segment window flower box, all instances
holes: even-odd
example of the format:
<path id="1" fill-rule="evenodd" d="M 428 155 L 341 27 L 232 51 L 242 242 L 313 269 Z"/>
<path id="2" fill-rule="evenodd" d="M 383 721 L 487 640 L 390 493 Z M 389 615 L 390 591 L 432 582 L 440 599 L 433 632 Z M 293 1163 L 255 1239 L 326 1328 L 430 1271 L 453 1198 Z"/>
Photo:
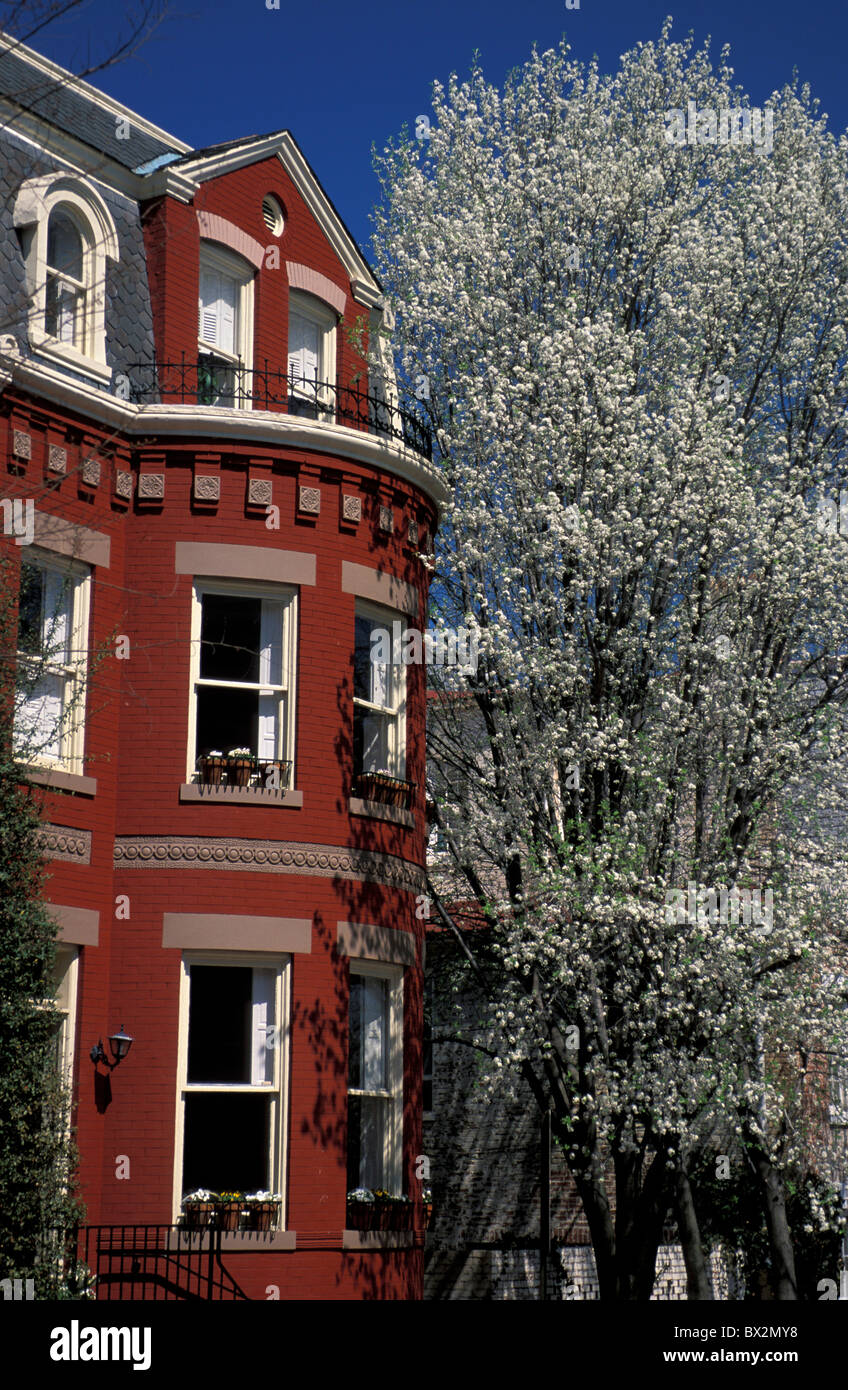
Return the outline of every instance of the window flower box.
<path id="1" fill-rule="evenodd" d="M 254 1231 L 270 1231 L 276 1224 L 281 1199 L 279 1195 L 268 1192 L 259 1192 L 247 1196 L 244 1201 L 243 1212 L 245 1220 L 245 1229 Z"/>
<path id="2" fill-rule="evenodd" d="M 220 785 L 227 761 L 221 753 L 212 752 L 198 758 L 197 764 L 200 782 L 207 785 Z"/>
<path id="3" fill-rule="evenodd" d="M 256 770 L 256 760 L 249 749 L 231 749 L 227 754 L 226 765 L 228 784 L 243 787 L 249 786 L 253 775 Z"/>
<path id="4" fill-rule="evenodd" d="M 204 1229 L 209 1225 L 218 1200 L 217 1195 L 205 1189 L 200 1189 L 185 1196 L 182 1201 L 182 1223 L 185 1228 L 195 1230 Z"/>
<path id="5" fill-rule="evenodd" d="M 238 1231 L 243 1204 L 242 1194 L 237 1192 L 225 1192 L 220 1194 L 214 1209 L 214 1224 L 220 1229 L 226 1231 Z"/>
<path id="6" fill-rule="evenodd" d="M 289 788 L 292 764 L 292 760 L 284 760 L 268 761 L 262 760 L 257 763 L 259 774 L 259 785 L 264 788 L 269 787 L 284 790 Z"/>
<path id="7" fill-rule="evenodd" d="M 347 1196 L 346 1217 L 347 1228 L 361 1230 L 402 1231 L 410 1229 L 413 1207 L 408 1197 L 402 1196 L 395 1197 L 381 1189 L 372 1192 L 366 1189 L 358 1189 Z"/>
<path id="8" fill-rule="evenodd" d="M 355 779 L 355 794 L 363 799 L 377 802 L 402 809 L 410 809 L 416 787 L 415 783 L 394 777 L 383 771 L 359 773 Z"/>

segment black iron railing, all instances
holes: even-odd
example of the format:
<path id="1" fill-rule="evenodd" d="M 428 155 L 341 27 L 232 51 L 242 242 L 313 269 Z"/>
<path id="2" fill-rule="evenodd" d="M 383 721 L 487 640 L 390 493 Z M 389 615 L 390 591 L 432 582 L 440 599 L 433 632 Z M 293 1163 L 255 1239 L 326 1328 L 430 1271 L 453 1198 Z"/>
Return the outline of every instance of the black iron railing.
<path id="1" fill-rule="evenodd" d="M 193 1230 L 174 1225 L 125 1224 L 121 1225 L 87 1225 L 61 1235 L 60 1281 L 64 1297 L 89 1297 L 109 1301 L 139 1300 L 174 1301 L 244 1300 L 249 1298 L 221 1262 L 222 1229 Z"/>
<path id="2" fill-rule="evenodd" d="M 129 366 L 130 398 L 138 404 L 174 402 L 241 409 L 257 407 L 344 426 L 399 440 L 426 458 L 432 459 L 432 431 L 417 415 L 372 393 L 328 382 L 318 382 L 273 369 L 266 361 L 263 368 L 246 368 L 239 363 L 204 354 L 195 359 L 182 358 L 179 363 L 146 362 Z"/>

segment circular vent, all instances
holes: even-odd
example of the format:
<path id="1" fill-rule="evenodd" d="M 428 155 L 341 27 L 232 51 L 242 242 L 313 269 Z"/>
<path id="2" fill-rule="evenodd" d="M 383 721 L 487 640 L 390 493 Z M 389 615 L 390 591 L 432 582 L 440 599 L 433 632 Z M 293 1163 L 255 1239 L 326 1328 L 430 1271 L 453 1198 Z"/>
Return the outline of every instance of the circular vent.
<path id="1" fill-rule="evenodd" d="M 282 206 L 274 195 L 268 194 L 263 198 L 262 207 L 262 214 L 265 225 L 274 236 L 281 236 L 284 226 L 284 214 Z"/>

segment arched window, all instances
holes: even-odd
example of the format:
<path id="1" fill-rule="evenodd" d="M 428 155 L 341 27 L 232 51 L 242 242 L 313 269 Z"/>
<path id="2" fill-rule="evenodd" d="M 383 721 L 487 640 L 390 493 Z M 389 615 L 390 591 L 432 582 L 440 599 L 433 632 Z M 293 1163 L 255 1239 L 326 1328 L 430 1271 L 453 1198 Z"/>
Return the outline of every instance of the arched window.
<path id="1" fill-rule="evenodd" d="M 106 361 L 105 296 L 107 259 L 118 259 L 118 241 L 113 219 L 102 197 L 86 181 L 69 174 L 55 174 L 27 180 L 19 189 L 14 208 L 14 222 L 21 238 L 27 273 L 30 347 L 41 355 L 61 361 L 103 381 L 112 377 Z"/>
<path id="2" fill-rule="evenodd" d="M 60 203 L 50 215 L 48 221 L 46 265 L 45 333 L 84 352 L 85 338 L 86 300 L 90 288 L 86 282 L 85 265 L 87 250 L 81 232 L 70 213 Z"/>

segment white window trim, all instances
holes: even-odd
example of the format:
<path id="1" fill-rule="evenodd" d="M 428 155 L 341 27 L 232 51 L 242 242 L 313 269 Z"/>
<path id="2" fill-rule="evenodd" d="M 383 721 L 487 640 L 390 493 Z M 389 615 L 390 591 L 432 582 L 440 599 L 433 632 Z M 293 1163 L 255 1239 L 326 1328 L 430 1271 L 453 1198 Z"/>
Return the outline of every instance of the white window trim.
<path id="1" fill-rule="evenodd" d="M 376 1092 L 347 1087 L 347 1096 L 385 1095 L 392 1101 L 391 1120 L 384 1137 L 384 1180 L 387 1190 L 400 1195 L 403 1177 L 402 1159 L 403 1155 L 403 989 L 404 967 L 356 959 L 350 959 L 350 974 L 384 979 L 389 982 L 388 1001 L 387 1077 L 388 1085 L 386 1092 Z"/>
<path id="2" fill-rule="evenodd" d="M 65 691 L 71 713 L 69 718 L 63 717 L 59 733 L 61 754 L 57 760 L 38 752 L 26 756 L 27 765 L 58 770 L 81 776 L 84 770 L 84 755 L 91 575 L 90 568 L 46 550 L 30 547 L 21 564 L 35 563 L 38 568 L 61 574 L 72 581 L 71 625 L 70 644 L 72 660 L 65 669 Z M 26 656 L 17 653 L 17 660 L 26 660 Z"/>
<path id="3" fill-rule="evenodd" d="M 18 190 L 13 213 L 15 227 L 22 233 L 29 305 L 28 331 L 31 348 L 102 382 L 110 382 L 112 375 L 106 360 L 105 289 L 107 258 L 118 261 L 119 245 L 115 224 L 106 204 L 94 188 L 78 176 L 61 173 L 26 180 Z M 60 205 L 68 209 L 80 231 L 83 242 L 85 297 L 84 319 L 85 329 L 84 350 L 59 340 L 47 332 L 45 326 L 47 275 L 47 237 L 49 216 Z"/>
<path id="4" fill-rule="evenodd" d="M 251 581 L 227 580 L 217 581 L 211 578 L 195 579 L 193 587 L 190 644 L 191 648 L 187 758 L 187 782 L 191 781 L 196 770 L 197 690 L 200 680 L 202 601 L 204 594 L 223 594 L 278 601 L 283 604 L 282 662 L 283 687 L 286 691 L 286 721 L 278 720 L 277 739 L 277 755 L 291 761 L 289 788 L 296 788 L 296 664 L 298 617 L 298 590 L 287 586 L 262 584 Z M 286 751 L 280 755 L 281 741 Z M 271 687 L 267 692 L 272 694 L 276 687 Z M 267 688 L 256 686 L 260 692 Z"/>
<path id="5" fill-rule="evenodd" d="M 337 350 L 337 328 L 338 316 L 335 310 L 312 294 L 294 289 L 289 290 L 289 322 L 293 313 L 317 325 L 320 331 L 320 347 L 317 374 L 319 385 L 317 394 L 318 402 L 335 415 L 336 400 L 334 388 L 337 380 L 336 356 Z M 294 386 L 290 388 L 293 395 L 304 400 L 314 400 L 313 395 L 304 386 Z M 325 384 L 322 391 L 320 383 Z"/>
<path id="6" fill-rule="evenodd" d="M 63 978 L 66 983 L 68 995 L 68 1008 L 66 1012 L 62 1009 L 61 1038 L 62 1059 L 60 1072 L 62 1081 L 71 1096 L 73 1092 L 73 1079 L 74 1075 L 79 957 L 79 948 L 59 943 L 57 947 L 57 963 L 67 959 L 67 964 L 63 972 Z"/>
<path id="7" fill-rule="evenodd" d="M 237 254 L 209 241 L 203 240 L 200 245 L 200 254 L 198 278 L 198 351 L 200 355 L 211 355 L 249 373 L 253 366 L 255 267 Z M 236 353 L 230 354 L 219 347 L 205 342 L 200 335 L 200 274 L 205 270 L 216 271 L 235 280 L 238 286 Z M 251 379 L 248 375 L 239 385 L 238 409 L 252 409 Z"/>
<path id="8" fill-rule="evenodd" d="M 186 952 L 181 959 L 177 1067 L 172 1219 L 175 1225 L 180 1219 L 182 1196 L 183 1151 L 185 1132 L 185 1093 L 213 1092 L 248 1093 L 263 1091 L 276 1097 L 276 1120 L 272 1128 L 269 1151 L 270 1189 L 282 1197 L 277 1229 L 285 1229 L 287 1169 L 285 1144 L 288 1131 L 291 1041 L 291 956 L 287 954 L 275 955 L 238 952 Z M 271 1084 L 187 1085 L 190 984 L 190 970 L 193 965 L 236 966 L 277 971 L 275 1010 L 278 1045 L 269 1050 L 274 1059 L 274 1079 Z"/>
<path id="9" fill-rule="evenodd" d="M 406 779 L 406 707 L 407 691 L 406 668 L 403 664 L 398 665 L 390 664 L 388 668 L 389 676 L 391 705 L 383 706 L 374 704 L 353 695 L 353 707 L 391 716 L 388 756 L 389 774 L 399 779 Z M 391 639 L 394 632 L 392 623 L 401 623 L 400 639 L 402 645 L 408 622 L 406 615 L 401 612 L 357 598 L 355 602 L 355 615 L 377 622 L 386 629 Z"/>

